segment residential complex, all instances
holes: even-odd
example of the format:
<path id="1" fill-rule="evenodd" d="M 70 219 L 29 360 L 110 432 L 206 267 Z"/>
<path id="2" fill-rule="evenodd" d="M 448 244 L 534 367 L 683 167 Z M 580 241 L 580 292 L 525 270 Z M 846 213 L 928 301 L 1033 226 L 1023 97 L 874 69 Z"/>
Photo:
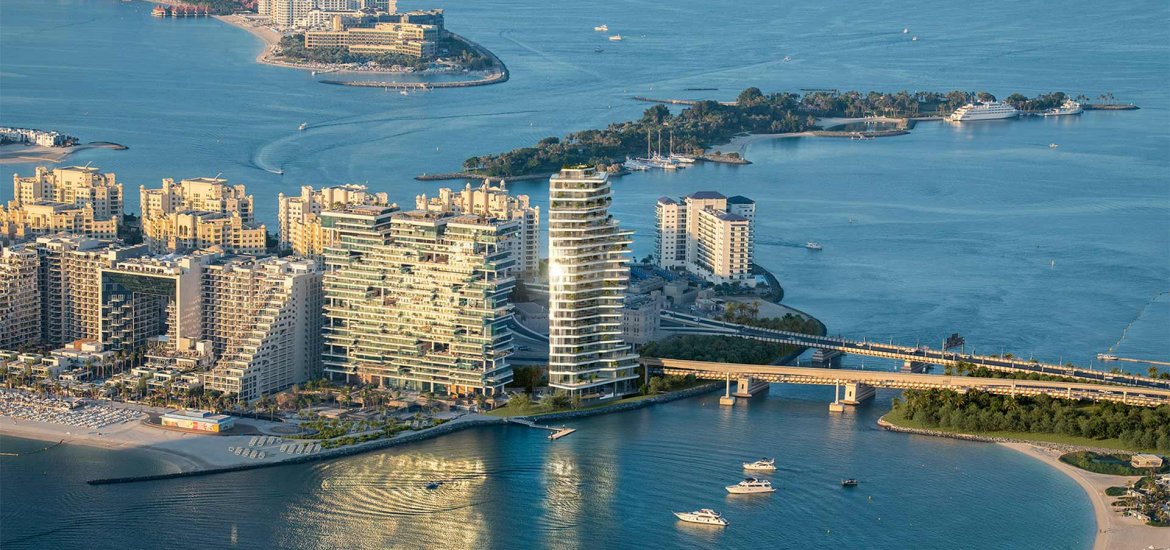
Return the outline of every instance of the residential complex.
<path id="1" fill-rule="evenodd" d="M 49 202 L 79 207 L 90 206 L 93 211 L 93 217 L 102 220 L 121 217 L 124 212 L 123 184 L 117 183 L 115 173 L 102 174 L 98 168 L 86 166 L 76 166 L 50 169 L 46 167 L 36 167 L 34 175 L 30 177 L 13 176 L 14 199 L 9 203 L 10 207 Z"/>
<path id="2" fill-rule="evenodd" d="M 52 169 L 37 167 L 32 177 L 13 176 L 13 199 L 6 208 L 0 206 L 0 242 L 14 243 L 32 239 L 39 236 L 62 232 L 102 239 L 114 239 L 123 214 L 123 189 L 113 173 L 103 174 L 95 167 L 72 167 Z"/>
<path id="3" fill-rule="evenodd" d="M 370 193 L 364 185 L 347 184 L 327 187 L 316 190 L 310 186 L 302 186 L 300 195 L 294 196 L 278 195 L 279 250 L 290 251 L 301 256 L 316 259 L 322 258 L 325 242 L 320 213 L 327 210 L 344 208 L 349 205 L 371 205 L 397 207 L 390 203 L 386 193 Z"/>
<path id="4" fill-rule="evenodd" d="M 422 58 L 432 58 L 438 54 L 438 45 L 444 34 L 442 10 L 429 10 L 397 14 L 398 21 L 390 22 L 376 22 L 371 26 L 354 26 L 346 27 L 342 24 L 340 16 L 334 18 L 332 26 L 327 30 L 311 30 L 304 32 L 305 47 L 310 49 L 323 48 L 344 48 L 351 53 L 364 54 L 396 54 Z"/>
<path id="5" fill-rule="evenodd" d="M 503 243 L 519 229 L 519 221 L 494 219 L 468 214 L 452 214 L 419 210 L 399 213 L 388 207 L 354 206 L 322 213 L 323 223 L 330 235 L 325 255 L 327 268 L 324 278 L 325 314 L 325 372 L 334 379 L 455 395 L 496 395 L 512 378 L 507 358 L 512 349 L 512 334 L 507 325 L 512 315 L 509 296 L 515 280 L 504 274 L 512 265 L 512 256 Z"/>
<path id="6" fill-rule="evenodd" d="M 195 178 L 182 180 L 178 185 L 171 179 L 164 179 L 162 188 L 154 189 L 140 188 L 142 227 L 146 243 L 156 252 L 185 252 L 217 245 L 229 253 L 261 254 L 266 251 L 266 229 L 264 224 L 253 224 L 253 197 L 246 194 L 244 185 L 229 185 L 226 180 L 217 178 Z"/>
<path id="7" fill-rule="evenodd" d="M 320 13 L 331 14 L 340 12 L 355 13 L 397 12 L 397 0 L 258 0 L 256 4 L 258 14 L 270 18 L 273 26 L 280 28 L 313 28 L 321 19 L 313 16 Z M 332 20 L 330 14 L 324 21 Z"/>
<path id="8" fill-rule="evenodd" d="M 540 259 L 540 207 L 531 206 L 528 195 L 510 196 L 503 181 L 497 186 L 492 186 L 489 179 L 476 189 L 469 182 L 463 190 L 456 192 L 449 188 L 440 188 L 438 196 L 428 199 L 425 194 L 416 196 L 416 209 L 445 213 L 464 213 L 504 220 L 519 221 L 520 229 L 503 243 L 513 256 L 514 264 L 506 274 L 532 280 L 538 275 Z"/>
<path id="9" fill-rule="evenodd" d="M 681 269 L 701 277 L 714 284 L 738 284 L 754 286 L 755 279 L 751 272 L 753 257 L 755 202 L 743 196 L 728 197 L 716 192 L 696 192 L 679 200 L 663 197 L 658 199 L 656 208 L 657 226 L 654 259 L 659 266 L 670 269 Z"/>
<path id="10" fill-rule="evenodd" d="M 632 233 L 621 228 L 608 212 L 612 201 L 608 175 L 591 167 L 564 168 L 550 179 L 549 234 L 549 325 L 550 329 L 549 382 L 552 387 L 565 390 L 584 399 L 603 399 L 632 392 L 637 384 L 636 357 L 622 340 L 621 322 L 624 294 L 629 278 L 628 256 Z"/>

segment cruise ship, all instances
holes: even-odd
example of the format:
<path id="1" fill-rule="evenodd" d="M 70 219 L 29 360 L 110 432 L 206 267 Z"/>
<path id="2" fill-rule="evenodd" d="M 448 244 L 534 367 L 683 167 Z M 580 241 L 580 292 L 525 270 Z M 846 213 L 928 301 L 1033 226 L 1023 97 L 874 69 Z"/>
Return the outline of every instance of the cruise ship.
<path id="1" fill-rule="evenodd" d="M 767 480 L 763 480 L 756 478 L 747 478 L 737 484 L 724 487 L 728 492 L 734 494 L 744 494 L 767 493 L 774 492 L 775 490 L 771 482 Z"/>
<path id="2" fill-rule="evenodd" d="M 948 119 L 954 122 L 1015 118 L 1019 115 L 1019 111 L 1010 105 L 1000 102 L 975 102 L 962 106 L 950 115 Z"/>
<path id="3" fill-rule="evenodd" d="M 674 515 L 685 522 L 709 525 L 723 526 L 727 526 L 728 522 L 719 513 L 709 509 L 703 509 L 693 512 L 674 512 Z"/>
<path id="4" fill-rule="evenodd" d="M 1084 112 L 1080 103 L 1066 99 L 1063 104 L 1059 107 L 1046 110 L 1041 114 L 1044 116 L 1078 115 Z"/>

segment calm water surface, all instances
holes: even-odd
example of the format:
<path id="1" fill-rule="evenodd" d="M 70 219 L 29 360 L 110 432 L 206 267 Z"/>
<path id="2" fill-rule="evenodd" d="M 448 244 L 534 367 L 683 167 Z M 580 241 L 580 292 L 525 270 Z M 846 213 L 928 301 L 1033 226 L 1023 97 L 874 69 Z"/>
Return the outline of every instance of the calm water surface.
<path id="1" fill-rule="evenodd" d="M 1163 359 L 1170 356 L 1170 35 L 1166 3 L 1138 2 L 1100 18 L 1095 3 L 1075 2 L 1059 9 L 1038 1 L 981 6 L 910 2 L 897 5 L 746 1 L 731 8 L 703 2 L 444 2 L 450 28 L 485 44 L 508 63 L 514 78 L 504 85 L 410 95 L 320 85 L 307 73 L 253 64 L 259 41 L 213 20 L 154 20 L 145 2 L 7 0 L 0 4 L 0 123 L 59 129 L 84 138 L 127 144 L 130 151 L 87 151 L 70 160 L 115 171 L 130 189 L 162 179 L 221 174 L 254 192 L 260 217 L 274 223 L 275 194 L 305 184 L 364 182 L 405 205 L 439 185 L 412 180 L 414 174 L 452 170 L 469 156 L 530 144 L 541 138 L 636 117 L 648 106 L 627 99 L 632 95 L 732 99 L 742 87 L 971 90 L 1113 94 L 1143 106 L 1141 111 L 967 125 L 921 124 L 910 135 L 871 141 L 804 139 L 754 143 L 746 152 L 754 165 L 632 175 L 615 184 L 617 218 L 637 231 L 636 254 L 651 252 L 654 198 L 711 188 L 759 201 L 758 260 L 782 279 L 791 305 L 810 311 L 842 335 L 934 344 L 957 330 L 978 350 L 1084 363 L 1112 346 L 1119 355 Z M 882 433 L 872 427 L 892 393 L 852 415 L 828 416 L 831 389 L 778 387 L 767 398 L 726 411 L 708 397 L 575 423 L 578 433 L 554 444 L 522 428 L 476 430 L 396 450 L 327 463 L 142 485 L 88 487 L 83 479 L 167 468 L 145 455 L 68 447 L 0 463 L 0 544 L 5 547 L 268 546 L 630 547 L 652 541 L 668 547 L 967 547 L 1089 548 L 1094 530 L 1089 504 L 1075 484 L 1030 459 L 998 447 Z M 739 479 L 738 462 L 774 454 L 782 465 L 775 496 L 730 500 L 720 488 Z M 734 524 L 724 533 L 678 526 L 668 511 L 701 507 L 722 510 Z M 627 40 L 612 44 L 590 28 L 602 22 Z M 545 205 L 545 183 L 514 184 Z M 836 482 L 846 475 L 864 480 L 858 491 L 842 492 Z M 4 437 L 4 451 L 38 444 Z M 422 489 L 434 477 L 450 480 L 438 492 Z M 825 244 L 820 254 L 802 248 L 809 239 Z"/>

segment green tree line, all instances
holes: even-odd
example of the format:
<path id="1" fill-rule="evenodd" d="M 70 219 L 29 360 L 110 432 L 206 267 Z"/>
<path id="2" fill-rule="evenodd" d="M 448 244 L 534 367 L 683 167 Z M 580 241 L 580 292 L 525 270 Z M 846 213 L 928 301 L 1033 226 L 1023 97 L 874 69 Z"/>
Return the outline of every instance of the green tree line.
<path id="1" fill-rule="evenodd" d="M 793 346 L 760 341 L 744 338 L 728 336 L 682 335 L 667 338 L 662 340 L 649 342 L 643 346 L 640 353 L 643 357 L 750 364 L 769 364 L 778 359 L 795 351 L 797 348 Z"/>
<path id="2" fill-rule="evenodd" d="M 949 390 L 906 390 L 901 400 L 895 400 L 893 409 L 896 413 L 921 425 L 939 428 L 981 432 L 1003 431 L 1067 435 L 1099 440 L 1118 439 L 1128 447 L 1170 452 L 1170 405 L 1153 408 L 1111 403 L 1072 402 L 1043 395 L 1034 397 L 1015 397 L 995 395 L 974 389 L 963 394 Z"/>

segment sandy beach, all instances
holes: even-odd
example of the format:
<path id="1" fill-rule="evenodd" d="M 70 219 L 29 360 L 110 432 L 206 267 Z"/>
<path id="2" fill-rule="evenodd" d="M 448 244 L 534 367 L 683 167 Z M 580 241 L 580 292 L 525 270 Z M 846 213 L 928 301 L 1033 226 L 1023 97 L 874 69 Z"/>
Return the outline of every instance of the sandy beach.
<path id="1" fill-rule="evenodd" d="M 6 164 L 41 163 L 59 163 L 64 161 L 73 153 L 89 149 L 97 148 L 124 149 L 125 147 L 117 144 L 95 143 L 78 145 L 71 147 L 47 147 L 36 145 L 10 145 L 0 146 L 0 165 Z"/>
<path id="2" fill-rule="evenodd" d="M 1105 489 L 1114 486 L 1124 486 L 1139 478 L 1101 474 L 1085 471 L 1059 461 L 1062 450 L 1034 444 L 1000 442 L 999 444 L 1027 455 L 1043 462 L 1067 475 L 1079 484 L 1092 501 L 1097 525 L 1097 533 L 1093 550 L 1139 550 L 1152 548 L 1159 549 L 1170 548 L 1170 529 L 1149 526 L 1132 517 L 1124 516 L 1112 509 L 1111 502 L 1113 498 L 1105 495 Z"/>

